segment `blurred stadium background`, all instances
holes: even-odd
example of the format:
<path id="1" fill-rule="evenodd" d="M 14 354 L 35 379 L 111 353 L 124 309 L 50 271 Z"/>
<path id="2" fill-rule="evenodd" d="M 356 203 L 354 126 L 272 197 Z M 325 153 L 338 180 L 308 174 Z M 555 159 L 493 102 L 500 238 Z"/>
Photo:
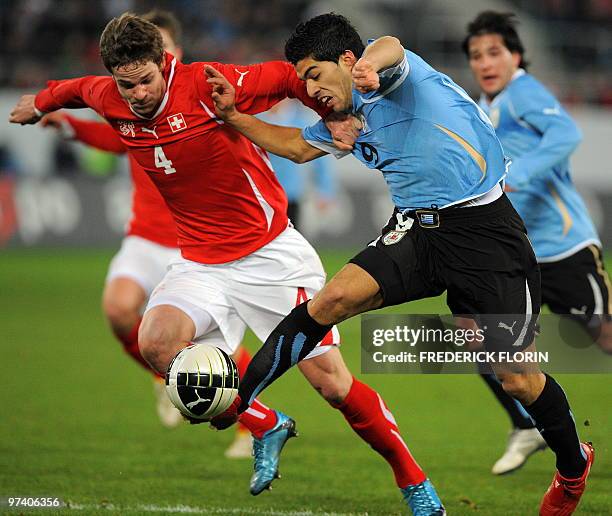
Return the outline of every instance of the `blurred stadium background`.
<path id="1" fill-rule="evenodd" d="M 98 37 L 107 20 L 128 9 L 141 14 L 154 6 L 174 11 L 184 26 L 183 43 L 187 60 L 216 60 L 240 64 L 281 57 L 284 40 L 298 20 L 331 9 L 349 16 L 364 37 L 375 37 L 387 33 L 399 36 L 405 46 L 417 52 L 476 96 L 475 86 L 460 47 L 467 22 L 482 9 L 512 10 L 518 13 L 532 71 L 549 86 L 570 109 L 584 133 L 584 139 L 573 159 L 574 179 L 586 200 L 607 248 L 612 246 L 612 225 L 603 222 L 612 220 L 612 175 L 609 144 L 612 139 L 612 1 L 606 0 L 479 1 L 405 0 L 368 1 L 346 0 L 308 2 L 300 0 L 223 1 L 79 0 L 5 0 L 0 3 L 0 115 L 4 120 L 21 93 L 36 91 L 49 78 L 63 78 L 105 72 L 98 55 Z M 71 143 L 37 127 L 18 128 L 0 124 L 0 245 L 16 246 L 63 245 L 89 246 L 112 245 L 121 235 L 129 208 L 129 194 L 125 160 Z M 364 169 L 352 157 L 335 162 L 341 186 L 336 204 L 318 217 L 307 216 L 317 208 L 312 195 L 307 196 L 303 232 L 316 245 L 341 247 L 358 246 L 377 231 L 389 212 L 386 188 L 380 175 Z"/>
<path id="2" fill-rule="evenodd" d="M 385 465 L 351 435 L 338 414 L 326 408 L 295 374 L 287 375 L 265 398 L 296 417 L 304 435 L 289 446 L 282 470 L 286 477 L 272 494 L 253 499 L 246 494 L 250 465 L 223 460 L 222 452 L 231 436 L 185 427 L 173 433 L 160 429 L 154 416 L 152 394 L 144 373 L 126 360 L 105 325 L 98 304 L 107 264 L 120 240 L 129 213 L 130 187 L 126 159 L 67 142 L 37 127 L 17 128 L 3 122 L 0 126 L 0 360 L 3 378 L 0 400 L 0 496 L 60 496 L 85 513 L 96 514 L 108 509 L 121 513 L 174 512 L 181 504 L 211 514 L 398 514 L 401 506 Z M 172 10 L 183 24 L 186 59 L 246 63 L 281 57 L 284 40 L 297 21 L 331 9 L 352 19 L 364 38 L 392 34 L 476 96 L 475 86 L 460 47 L 467 22 L 484 8 L 517 12 L 532 71 L 566 104 L 584 132 L 584 140 L 573 159 L 573 176 L 591 211 L 607 250 L 612 250 L 612 0 L 461 0 L 342 0 L 309 2 L 301 0 L 159 0 L 0 0 L 0 116 L 4 121 L 21 94 L 36 91 L 48 79 L 105 73 L 97 53 L 98 36 L 108 19 L 128 9 L 140 14 L 154 7 Z M 405 377 L 376 375 L 367 377 L 392 406 L 412 448 L 439 487 L 450 514 L 532 515 L 552 472 L 552 454 L 539 454 L 519 473 L 508 478 L 492 478 L 488 469 L 504 447 L 507 421 L 477 377 Z M 330 273 L 379 230 L 391 210 L 383 179 L 350 157 L 333 163 L 339 182 L 337 198 L 327 211 L 319 212 L 314 190 L 305 195 L 302 231 L 320 251 Z M 582 514 L 612 514 L 610 441 L 612 437 L 611 378 L 593 375 L 563 378 L 584 437 L 596 441 L 599 454 L 589 492 L 581 506 Z M 343 324 L 346 359 L 356 372 L 359 364 L 359 322 Z M 396 310 L 428 313 L 445 310 L 442 298 Z M 250 336 L 249 347 L 258 345 Z"/>

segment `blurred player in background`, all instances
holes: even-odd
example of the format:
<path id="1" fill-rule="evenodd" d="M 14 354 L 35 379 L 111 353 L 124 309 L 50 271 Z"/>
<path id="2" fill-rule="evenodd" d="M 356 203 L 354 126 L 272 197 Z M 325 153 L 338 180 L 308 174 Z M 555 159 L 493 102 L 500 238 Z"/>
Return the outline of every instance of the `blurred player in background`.
<path id="1" fill-rule="evenodd" d="M 325 283 L 325 274 L 316 252 L 288 222 L 286 213 L 287 201 L 264 152 L 215 116 L 212 90 L 204 70 L 221 70 L 239 91 L 237 102 L 241 109 L 256 115 L 287 97 L 295 97 L 322 114 L 330 110 L 308 96 L 305 85 L 296 76 L 292 66 L 284 61 L 247 66 L 195 63 L 184 65 L 163 49 L 160 33 L 151 23 L 127 13 L 110 21 L 102 34 L 100 47 L 103 61 L 113 77 L 88 77 L 52 82 L 37 95 L 24 95 L 11 114 L 11 123 L 37 123 L 43 114 L 63 108 L 90 107 L 108 120 L 132 156 L 158 187 L 176 222 L 182 257 L 171 264 L 169 271 L 151 295 L 139 332 L 139 347 L 146 361 L 163 374 L 176 353 L 193 341 L 215 345 L 232 355 L 239 344 L 247 326 L 262 340 L 293 307 L 315 294 Z M 442 511 L 431 511 L 430 499 L 439 500 L 430 482 L 411 456 L 391 413 L 378 393 L 352 376 L 338 351 L 339 333 L 335 327 L 324 333 L 299 368 L 315 389 L 346 418 L 352 429 L 390 464 L 396 480 L 418 516 L 440 515 Z M 260 494 L 277 477 L 280 452 L 288 439 L 296 434 L 294 420 L 254 400 L 240 418 L 254 436 L 255 472 L 251 480 L 251 494 Z M 300 336 L 291 345 L 299 345 Z"/>
<path id="2" fill-rule="evenodd" d="M 301 226 L 303 203 L 311 178 L 314 185 L 315 201 L 318 214 L 326 212 L 334 202 L 336 191 L 336 181 L 329 158 L 316 160 L 307 166 L 301 166 L 287 159 L 271 154 L 269 158 L 277 177 L 287 196 L 288 202 L 287 214 L 293 225 L 300 231 Z M 291 100 L 286 100 L 281 102 L 268 111 L 258 117 L 274 125 L 304 127 L 313 122 L 312 112 L 304 108 L 301 103 Z"/>
<path id="3" fill-rule="evenodd" d="M 295 308 L 276 328 L 254 356 L 241 383 L 236 403 L 212 423 L 223 429 L 250 404 L 250 400 L 303 357 L 332 325 L 366 311 L 448 292 L 447 303 L 453 314 L 477 320 L 485 332 L 485 346 L 492 351 L 532 349 L 540 303 L 540 280 L 538 266 L 523 223 L 500 187 L 506 175 L 504 153 L 488 118 L 459 86 L 402 46 L 396 38 L 381 37 L 365 48 L 357 32 L 344 17 L 329 13 L 299 24 L 285 45 L 285 53 L 312 96 L 339 113 L 356 113 L 358 133 L 353 146 L 341 153 L 333 143 L 337 140 L 323 121 L 303 130 L 273 126 L 242 112 L 234 101 L 234 87 L 215 70 L 214 97 L 216 114 L 266 150 L 303 163 L 330 152 L 339 157 L 350 152 L 369 168 L 381 170 L 397 207 L 383 232 L 326 284 L 313 299 Z M 557 472 L 540 505 L 541 516 L 571 515 L 584 491 L 594 453 L 590 443 L 580 443 L 567 398 L 555 379 L 537 370 L 491 364 L 505 391 L 521 401 L 557 458 Z M 299 350 L 284 343 L 297 341 L 299 335 Z"/>
<path id="4" fill-rule="evenodd" d="M 604 267 L 600 240 L 586 208 L 571 179 L 569 159 L 582 138 L 578 127 L 558 101 L 538 80 L 528 73 L 524 47 L 516 30 L 516 21 L 513 14 L 488 11 L 480 14 L 469 24 L 463 48 L 475 78 L 482 91 L 479 104 L 488 115 L 507 154 L 512 160 L 506 183 L 509 198 L 525 222 L 541 270 L 542 300 L 554 313 L 570 315 L 581 323 L 601 348 L 612 353 L 612 338 L 610 280 Z M 513 426 L 506 451 L 493 467 L 493 474 L 506 474 L 522 466 L 530 455 L 546 446 L 533 420 L 520 404 L 506 394 L 494 375 L 481 375 L 511 418 Z"/>
<path id="5" fill-rule="evenodd" d="M 156 285 L 161 282 L 170 263 L 180 257 L 177 240 L 177 232 L 173 217 L 156 187 L 132 155 L 128 154 L 131 178 L 133 186 L 132 201 L 132 215 L 120 249 L 111 262 L 106 279 L 102 303 L 103 311 L 115 335 L 132 358 L 153 374 L 153 381 L 159 419 L 165 427 L 175 427 L 185 420 L 167 397 L 163 375 L 158 375 L 142 357 L 138 347 L 138 333 L 145 304 Z M 76 140 L 101 150 L 123 154 L 128 150 L 108 123 L 80 119 L 59 111 L 45 116 L 41 122 L 43 126 L 54 127 L 66 138 Z M 142 17 L 157 26 L 162 36 L 164 49 L 181 61 L 184 54 L 180 45 L 181 27 L 177 18 L 169 11 L 153 10 Z M 249 458 L 252 451 L 251 437 L 246 427 L 240 424 L 234 441 L 225 453 L 228 458 Z M 243 373 L 250 359 L 248 351 L 242 347 L 233 355 L 239 369 Z"/>

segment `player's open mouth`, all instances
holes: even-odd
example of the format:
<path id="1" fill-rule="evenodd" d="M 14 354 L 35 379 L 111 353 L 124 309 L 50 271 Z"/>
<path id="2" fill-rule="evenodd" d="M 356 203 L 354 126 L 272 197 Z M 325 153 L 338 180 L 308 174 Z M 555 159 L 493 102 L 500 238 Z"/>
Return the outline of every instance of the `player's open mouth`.
<path id="1" fill-rule="evenodd" d="M 329 96 L 319 97 L 319 101 L 325 105 L 328 105 L 333 99 L 333 97 Z"/>

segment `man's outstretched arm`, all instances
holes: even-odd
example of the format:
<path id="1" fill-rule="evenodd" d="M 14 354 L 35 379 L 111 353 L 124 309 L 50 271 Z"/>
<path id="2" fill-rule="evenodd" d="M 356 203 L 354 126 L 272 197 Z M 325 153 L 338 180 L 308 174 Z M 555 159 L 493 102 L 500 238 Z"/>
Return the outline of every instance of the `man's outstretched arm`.
<path id="1" fill-rule="evenodd" d="M 30 124 L 36 124 L 44 114 L 64 108 L 74 109 L 90 107 L 100 114 L 104 115 L 102 105 L 105 89 L 108 85 L 109 77 L 85 76 L 87 77 L 57 81 L 49 81 L 46 88 L 35 95 L 23 95 L 10 114 L 9 122 L 23 125 Z"/>
<path id="2" fill-rule="evenodd" d="M 211 66 L 206 66 L 205 70 L 209 78 L 208 81 L 213 87 L 212 97 L 214 102 L 217 115 L 228 124 L 259 146 L 267 151 L 298 163 L 303 163 L 319 157 L 327 153 L 312 146 L 302 138 L 301 129 L 290 127 L 282 127 L 267 123 L 252 116 L 238 111 L 235 105 L 235 89 L 222 73 Z"/>

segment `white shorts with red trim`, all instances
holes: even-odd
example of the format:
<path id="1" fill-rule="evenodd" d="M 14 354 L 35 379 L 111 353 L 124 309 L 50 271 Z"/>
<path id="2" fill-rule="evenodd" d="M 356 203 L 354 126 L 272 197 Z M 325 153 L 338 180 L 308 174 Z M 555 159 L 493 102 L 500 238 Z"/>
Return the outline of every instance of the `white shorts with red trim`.
<path id="1" fill-rule="evenodd" d="M 167 247 L 138 236 L 127 236 L 123 239 L 120 249 L 115 255 L 110 263 L 106 279 L 107 283 L 119 277 L 132 279 L 142 287 L 148 297 L 163 278 L 168 269 L 168 265 L 180 257 L 180 252 L 178 248 Z"/>
<path id="2" fill-rule="evenodd" d="M 263 342 L 287 314 L 297 305 L 312 297 L 325 284 L 325 273 L 317 253 L 299 232 L 289 227 L 269 244 L 244 258 L 224 264 L 202 264 L 180 258 L 169 265 L 169 269 L 162 281 L 152 293 L 145 313 L 158 305 L 171 305 L 181 310 L 191 318 L 196 327 L 192 342 L 203 342 L 219 347 L 231 355 L 235 352 L 242 340 L 247 327 Z M 322 341 L 306 358 L 312 358 L 328 351 L 331 346 L 340 346 L 340 335 L 335 325 Z"/>

